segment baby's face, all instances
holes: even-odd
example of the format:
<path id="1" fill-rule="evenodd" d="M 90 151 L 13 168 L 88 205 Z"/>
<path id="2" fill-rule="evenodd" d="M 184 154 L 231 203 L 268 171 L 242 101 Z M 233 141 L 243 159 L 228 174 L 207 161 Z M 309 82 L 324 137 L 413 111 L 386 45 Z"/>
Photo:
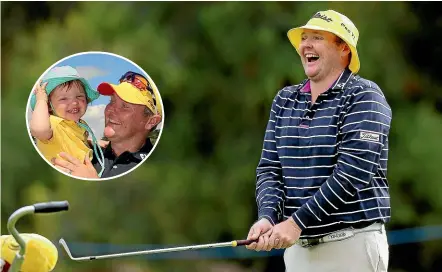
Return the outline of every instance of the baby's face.
<path id="1" fill-rule="evenodd" d="M 87 99 L 84 91 L 81 87 L 76 84 L 72 84 L 71 86 L 62 86 L 58 87 L 52 92 L 50 96 L 50 100 L 57 116 L 61 117 L 67 120 L 78 121 L 85 114 L 87 107 Z"/>

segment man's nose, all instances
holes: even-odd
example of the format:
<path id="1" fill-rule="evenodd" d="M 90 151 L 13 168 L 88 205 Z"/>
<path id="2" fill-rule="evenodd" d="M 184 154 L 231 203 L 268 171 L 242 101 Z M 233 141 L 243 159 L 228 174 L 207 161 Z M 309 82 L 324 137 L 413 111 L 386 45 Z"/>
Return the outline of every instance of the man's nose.
<path id="1" fill-rule="evenodd" d="M 107 105 L 105 109 L 105 112 L 114 112 L 115 110 L 116 109 L 112 106 L 114 105 Z"/>
<path id="2" fill-rule="evenodd" d="M 312 43 L 311 43 L 310 39 L 306 38 L 305 40 L 301 40 L 300 47 L 300 49 L 306 48 L 310 48 L 312 47 Z"/>

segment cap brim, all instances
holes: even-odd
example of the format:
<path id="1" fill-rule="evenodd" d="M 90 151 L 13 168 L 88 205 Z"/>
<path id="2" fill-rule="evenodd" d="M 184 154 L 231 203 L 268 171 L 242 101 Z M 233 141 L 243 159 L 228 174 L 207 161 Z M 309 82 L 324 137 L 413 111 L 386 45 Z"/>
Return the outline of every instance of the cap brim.
<path id="1" fill-rule="evenodd" d="M 133 104 L 142 105 L 147 106 L 148 104 L 147 100 L 142 96 L 137 88 L 132 85 L 128 83 L 122 83 L 118 85 L 116 85 L 108 83 L 101 83 L 98 87 L 97 89 L 99 93 L 103 95 L 108 96 L 113 95 L 111 94 L 116 93 L 118 96 L 120 98 L 126 102 Z"/>
<path id="2" fill-rule="evenodd" d="M 112 95 L 115 91 L 112 85 L 113 84 L 106 83 L 102 83 L 98 85 L 97 90 L 99 93 L 99 94 L 103 95 L 108 96 Z"/>

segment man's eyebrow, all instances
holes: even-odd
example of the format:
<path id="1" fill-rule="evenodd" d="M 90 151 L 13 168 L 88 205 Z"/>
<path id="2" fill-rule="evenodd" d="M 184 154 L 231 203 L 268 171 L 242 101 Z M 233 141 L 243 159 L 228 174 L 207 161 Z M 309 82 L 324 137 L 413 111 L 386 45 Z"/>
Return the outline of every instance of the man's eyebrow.
<path id="1" fill-rule="evenodd" d="M 309 33 L 322 35 L 319 31 L 314 30 L 315 31 L 312 31 Z M 307 33 L 303 31 L 301 34 L 302 35 L 306 35 Z"/>

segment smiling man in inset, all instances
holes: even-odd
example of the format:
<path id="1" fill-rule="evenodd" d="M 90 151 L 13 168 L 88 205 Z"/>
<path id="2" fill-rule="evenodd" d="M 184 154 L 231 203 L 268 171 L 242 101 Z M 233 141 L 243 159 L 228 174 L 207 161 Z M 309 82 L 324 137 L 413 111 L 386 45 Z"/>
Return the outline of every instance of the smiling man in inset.
<path id="1" fill-rule="evenodd" d="M 109 140 L 109 144 L 102 150 L 104 157 L 104 162 L 94 157 L 92 163 L 86 159 L 84 163 L 74 159 L 70 158 L 69 154 L 62 154 L 60 155 L 68 161 L 55 160 L 55 164 L 60 167 L 69 169 L 78 176 L 86 178 L 98 178 L 95 171 L 104 167 L 104 171 L 101 178 L 111 177 L 124 173 L 128 171 L 140 163 L 152 150 L 153 146 L 148 136 L 155 129 L 162 119 L 162 114 L 158 95 L 152 88 L 149 81 L 143 75 L 133 72 L 128 72 L 120 78 L 120 84 L 116 85 L 108 83 L 101 83 L 97 89 L 101 95 L 110 96 L 111 100 L 105 109 L 105 123 L 104 136 Z"/>

